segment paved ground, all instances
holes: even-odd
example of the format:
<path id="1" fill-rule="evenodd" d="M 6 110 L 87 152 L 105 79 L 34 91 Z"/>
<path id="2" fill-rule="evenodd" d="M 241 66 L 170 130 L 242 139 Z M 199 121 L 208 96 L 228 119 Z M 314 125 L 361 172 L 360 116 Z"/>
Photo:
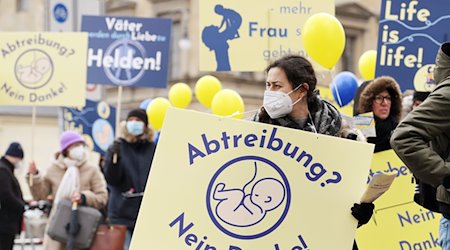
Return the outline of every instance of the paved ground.
<path id="1" fill-rule="evenodd" d="M 15 240 L 16 245 L 15 243 L 13 250 L 42 250 L 43 248 L 41 243 L 37 238 L 34 242 L 34 247 L 29 240 L 25 240 L 22 238 L 20 238 Z M 21 236 L 24 237 L 23 233 Z"/>
<path id="2" fill-rule="evenodd" d="M 42 245 L 35 245 L 34 248 L 30 245 L 26 245 L 22 247 L 21 245 L 15 245 L 13 249 L 14 250 L 41 250 L 43 249 Z"/>

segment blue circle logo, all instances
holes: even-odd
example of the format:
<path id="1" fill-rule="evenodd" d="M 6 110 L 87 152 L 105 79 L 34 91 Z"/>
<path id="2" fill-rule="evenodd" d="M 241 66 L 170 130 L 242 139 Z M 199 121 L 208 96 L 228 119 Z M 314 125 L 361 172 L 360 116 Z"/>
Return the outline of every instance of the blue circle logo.
<path id="1" fill-rule="evenodd" d="M 60 23 L 64 23 L 67 20 L 68 16 L 68 11 L 65 5 L 61 3 L 57 3 L 53 9 L 53 12 L 55 20 Z"/>
<path id="2" fill-rule="evenodd" d="M 110 67 L 103 67 L 106 75 L 114 84 L 124 86 L 129 86 L 134 84 L 140 80 L 144 75 L 146 70 L 145 63 L 138 64 L 136 65 L 132 62 L 134 58 L 141 58 L 140 61 L 144 62 L 146 56 L 146 52 L 144 47 L 138 42 L 126 38 L 114 41 L 107 49 L 105 53 L 106 56 L 111 56 L 116 62 L 117 60 L 117 65 L 113 65 Z"/>
<path id="3" fill-rule="evenodd" d="M 208 186 L 206 198 L 207 211 L 212 221 L 219 230 L 232 237 L 239 239 L 254 239 L 262 237 L 270 233 L 280 226 L 287 215 L 291 200 L 291 195 L 290 186 L 287 178 L 281 169 L 273 162 L 264 158 L 256 156 L 243 156 L 234 159 L 224 164 L 213 176 Z"/>

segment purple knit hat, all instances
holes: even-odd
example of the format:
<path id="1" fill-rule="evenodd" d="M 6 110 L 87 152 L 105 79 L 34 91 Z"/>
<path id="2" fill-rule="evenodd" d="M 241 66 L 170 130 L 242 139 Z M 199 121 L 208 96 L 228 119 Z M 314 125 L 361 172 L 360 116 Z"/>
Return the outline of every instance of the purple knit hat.
<path id="1" fill-rule="evenodd" d="M 60 150 L 61 152 L 68 148 L 71 145 L 78 142 L 82 142 L 85 143 L 85 141 L 78 132 L 68 130 L 70 131 L 65 131 L 61 134 L 60 139 Z"/>

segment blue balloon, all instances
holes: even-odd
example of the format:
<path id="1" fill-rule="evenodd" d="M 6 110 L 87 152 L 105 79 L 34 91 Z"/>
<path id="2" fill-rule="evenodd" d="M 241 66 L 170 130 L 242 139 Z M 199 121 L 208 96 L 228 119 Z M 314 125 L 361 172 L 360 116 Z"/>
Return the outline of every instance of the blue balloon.
<path id="1" fill-rule="evenodd" d="M 155 144 L 157 144 L 159 140 L 160 134 L 161 131 L 157 131 L 155 134 L 154 139 L 153 140 Z"/>
<path id="2" fill-rule="evenodd" d="M 334 99 L 339 106 L 342 107 L 346 105 L 353 100 L 356 91 L 358 87 L 357 78 L 353 73 L 346 71 L 340 73 L 335 76 L 331 85 L 331 88 Z"/>
<path id="3" fill-rule="evenodd" d="M 144 110 L 146 110 L 148 106 L 152 100 L 151 98 L 148 98 L 146 99 L 140 103 L 139 107 Z"/>

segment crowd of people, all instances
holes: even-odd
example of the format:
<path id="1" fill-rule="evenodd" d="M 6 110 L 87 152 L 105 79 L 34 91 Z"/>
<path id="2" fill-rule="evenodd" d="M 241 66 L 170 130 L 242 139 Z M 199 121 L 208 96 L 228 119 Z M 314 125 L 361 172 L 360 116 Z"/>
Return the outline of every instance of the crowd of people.
<path id="1" fill-rule="evenodd" d="M 447 231 L 450 220 L 450 167 L 447 162 L 449 145 L 450 117 L 448 113 L 450 106 L 450 43 L 443 44 L 437 58 L 435 77 L 438 87 L 431 93 L 414 92 L 409 114 L 402 118 L 402 95 L 399 85 L 393 78 L 385 76 L 364 82 L 357 92 L 354 100 L 355 114 L 373 112 L 376 136 L 363 139 L 360 132 L 348 126 L 337 109 L 331 104 L 322 98 L 316 88 L 317 81 L 314 70 L 310 62 L 302 56 L 288 55 L 274 62 L 267 67 L 263 105 L 253 117 L 253 121 L 297 129 L 310 132 L 356 140 L 363 140 L 375 145 L 374 153 L 393 148 L 402 160 L 420 180 L 438 188 L 437 197 L 441 205 L 443 217 L 440 230 L 440 241 L 443 249 L 450 249 L 450 237 Z M 61 134 L 59 149 L 50 165 L 44 174 L 34 162 L 29 164 L 27 178 L 32 178 L 29 187 L 34 200 L 51 200 L 56 207 L 63 198 L 81 206 L 88 206 L 104 211 L 110 223 L 124 225 L 128 228 L 123 248 L 128 250 L 156 148 L 146 112 L 140 108 L 129 111 L 126 119 L 120 126 L 121 136 L 110 146 L 101 166 L 89 165 L 87 157 L 88 153 L 85 140 L 77 131 L 66 131 Z M 25 202 L 22 197 L 21 189 L 14 175 L 14 170 L 24 158 L 24 153 L 19 143 L 11 143 L 0 162 L 0 250 L 11 250 L 15 235 L 19 232 Z M 358 222 L 358 227 L 366 224 L 371 218 L 374 208 L 372 203 L 356 203 L 348 210 Z M 44 249 L 64 249 L 65 245 L 46 236 L 44 242 Z M 441 157 L 447 150 L 447 157 Z M 54 208 L 49 219 L 54 216 Z M 358 249 L 355 241 L 353 249 Z"/>

